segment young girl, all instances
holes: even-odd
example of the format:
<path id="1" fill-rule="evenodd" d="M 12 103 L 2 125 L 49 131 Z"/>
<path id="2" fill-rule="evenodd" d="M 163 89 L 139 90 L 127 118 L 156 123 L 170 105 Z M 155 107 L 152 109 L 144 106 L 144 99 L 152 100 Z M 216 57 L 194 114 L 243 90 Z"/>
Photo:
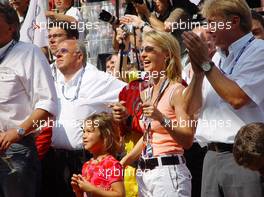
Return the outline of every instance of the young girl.
<path id="1" fill-rule="evenodd" d="M 82 175 L 73 174 L 71 185 L 72 184 L 73 192 L 74 190 L 76 197 L 89 196 L 95 196 L 114 197 L 125 196 L 125 192 L 123 180 L 122 165 L 112 156 L 117 153 L 120 146 L 119 143 L 119 135 L 118 128 L 114 124 L 112 116 L 104 112 L 99 114 L 95 114 L 86 119 L 84 123 L 83 135 L 83 139 L 84 149 L 92 153 L 93 154 L 93 158 L 84 164 L 82 170 Z"/>

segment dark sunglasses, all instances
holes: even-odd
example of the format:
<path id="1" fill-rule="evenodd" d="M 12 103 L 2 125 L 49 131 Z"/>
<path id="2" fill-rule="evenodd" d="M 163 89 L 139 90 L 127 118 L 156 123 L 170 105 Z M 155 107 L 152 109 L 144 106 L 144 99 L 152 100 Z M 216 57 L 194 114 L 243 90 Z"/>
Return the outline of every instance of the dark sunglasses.
<path id="1" fill-rule="evenodd" d="M 146 47 L 142 47 L 140 50 L 141 54 L 143 51 L 148 52 L 152 52 L 156 49 L 154 47 L 150 46 L 144 46 Z"/>

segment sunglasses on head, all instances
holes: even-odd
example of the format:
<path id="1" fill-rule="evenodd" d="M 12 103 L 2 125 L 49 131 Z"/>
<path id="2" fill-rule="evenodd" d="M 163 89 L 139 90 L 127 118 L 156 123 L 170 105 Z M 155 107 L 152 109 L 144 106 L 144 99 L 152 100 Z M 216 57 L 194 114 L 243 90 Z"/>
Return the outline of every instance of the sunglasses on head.
<path id="1" fill-rule="evenodd" d="M 56 54 L 60 53 L 61 54 L 63 55 L 69 53 L 69 50 L 66 48 L 61 48 L 57 50 Z"/>
<path id="2" fill-rule="evenodd" d="M 70 53 L 78 53 L 81 51 L 74 51 L 72 52 L 67 49 L 67 48 L 61 48 L 57 50 L 56 55 L 56 56 L 60 53 L 62 55 L 64 55 Z"/>

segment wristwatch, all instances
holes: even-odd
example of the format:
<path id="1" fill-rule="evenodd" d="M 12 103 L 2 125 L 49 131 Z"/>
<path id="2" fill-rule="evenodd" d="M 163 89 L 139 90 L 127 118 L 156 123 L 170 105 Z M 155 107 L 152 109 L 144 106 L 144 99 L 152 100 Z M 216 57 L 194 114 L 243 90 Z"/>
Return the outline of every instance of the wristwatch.
<path id="1" fill-rule="evenodd" d="M 202 64 L 201 63 L 201 67 L 204 72 L 207 72 L 211 70 L 214 65 L 215 64 L 211 61 L 207 62 L 206 62 Z"/>
<path id="2" fill-rule="evenodd" d="M 25 129 L 23 128 L 17 128 L 17 130 L 16 130 L 18 134 L 20 137 L 24 137 L 25 133 Z"/>

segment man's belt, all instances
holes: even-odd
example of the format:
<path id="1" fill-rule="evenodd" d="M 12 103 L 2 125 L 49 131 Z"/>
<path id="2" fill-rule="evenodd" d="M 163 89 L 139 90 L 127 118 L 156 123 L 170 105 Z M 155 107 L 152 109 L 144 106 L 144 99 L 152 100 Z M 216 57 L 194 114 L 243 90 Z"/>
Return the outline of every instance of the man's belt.
<path id="1" fill-rule="evenodd" d="M 233 144 L 219 143 L 211 142 L 213 143 L 209 143 L 208 146 L 208 150 L 214 151 L 217 152 L 233 152 Z"/>

